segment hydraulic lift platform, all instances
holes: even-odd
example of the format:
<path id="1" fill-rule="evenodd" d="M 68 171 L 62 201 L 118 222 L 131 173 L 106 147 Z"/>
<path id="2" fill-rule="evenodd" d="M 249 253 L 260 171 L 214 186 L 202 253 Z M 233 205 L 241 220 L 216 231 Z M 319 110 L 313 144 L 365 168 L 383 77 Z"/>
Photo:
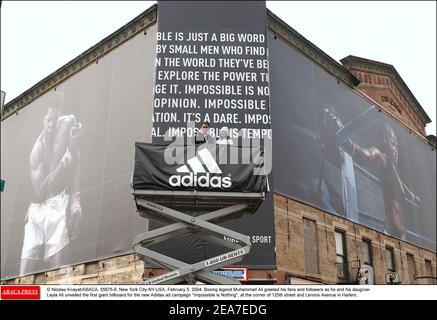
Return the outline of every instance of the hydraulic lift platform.
<path id="1" fill-rule="evenodd" d="M 236 263 L 249 253 L 251 246 L 250 237 L 222 226 L 218 224 L 238 218 L 245 214 L 254 214 L 265 198 L 268 187 L 267 175 L 258 173 L 263 166 L 263 149 L 234 146 L 178 145 L 176 149 L 165 145 L 159 145 L 136 142 L 134 169 L 132 181 L 132 192 L 137 210 L 141 216 L 160 225 L 157 229 L 146 231 L 136 236 L 133 246 L 134 250 L 144 261 L 171 271 L 159 276 L 144 280 L 143 284 L 161 284 L 194 283 L 198 281 L 209 284 L 241 284 L 237 280 L 215 274 L 211 271 Z M 204 256 L 194 263 L 187 263 L 165 254 L 169 252 L 157 252 L 157 247 L 164 251 L 161 246 L 153 246 L 164 241 L 177 239 L 186 240 L 181 236 L 194 235 L 203 242 L 215 244 L 222 248 L 222 254 L 209 258 Z M 167 161 L 174 155 L 178 155 L 180 162 Z"/>
<path id="2" fill-rule="evenodd" d="M 197 280 L 209 284 L 223 284 L 230 285 L 241 284 L 237 280 L 217 275 L 210 271 L 238 262 L 249 253 L 251 245 L 249 237 L 218 225 L 218 223 L 238 218 L 244 214 L 253 214 L 265 198 L 265 192 L 222 192 L 200 191 L 134 190 L 133 194 L 138 211 L 141 216 L 164 226 L 142 233 L 136 236 L 133 247 L 135 252 L 145 261 L 169 269 L 168 273 L 143 281 L 144 284 L 175 284 L 183 282 L 193 283 Z M 229 252 L 192 264 L 186 263 L 150 249 L 151 245 L 167 240 L 194 233 L 200 238 L 229 249 Z M 232 242 L 225 240 L 230 238 L 234 240 Z"/>

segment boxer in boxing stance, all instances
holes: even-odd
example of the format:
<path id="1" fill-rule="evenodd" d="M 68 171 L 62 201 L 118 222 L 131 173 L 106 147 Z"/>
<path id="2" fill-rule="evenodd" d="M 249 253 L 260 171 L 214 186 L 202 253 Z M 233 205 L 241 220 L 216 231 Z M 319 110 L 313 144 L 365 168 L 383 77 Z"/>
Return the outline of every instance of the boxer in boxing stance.
<path id="1" fill-rule="evenodd" d="M 49 267 L 60 266 L 65 260 L 61 252 L 77 234 L 78 226 L 82 212 L 79 194 L 80 164 L 80 156 L 77 144 L 82 131 L 81 124 L 77 122 L 74 115 L 60 115 L 60 107 L 64 94 L 57 92 L 52 98 L 46 114 L 43 120 L 43 128 L 34 145 L 29 158 L 32 184 L 34 192 L 34 197 L 29 206 L 25 221 L 25 228 L 21 259 L 20 271 L 21 275 L 34 271 L 35 265 L 42 257 Z"/>
<path id="2" fill-rule="evenodd" d="M 350 140 L 344 145 L 344 150 L 350 154 L 355 159 L 360 160 L 376 168 L 381 184 L 385 206 L 385 211 L 386 217 L 384 231 L 388 234 L 398 237 L 404 240 L 406 239 L 406 231 L 404 207 L 405 197 L 416 203 L 420 200 L 403 181 L 400 176 L 398 170 L 399 148 L 398 143 L 398 139 L 392 127 L 385 124 L 383 138 L 384 142 L 381 148 L 373 146 L 366 148 Z"/>

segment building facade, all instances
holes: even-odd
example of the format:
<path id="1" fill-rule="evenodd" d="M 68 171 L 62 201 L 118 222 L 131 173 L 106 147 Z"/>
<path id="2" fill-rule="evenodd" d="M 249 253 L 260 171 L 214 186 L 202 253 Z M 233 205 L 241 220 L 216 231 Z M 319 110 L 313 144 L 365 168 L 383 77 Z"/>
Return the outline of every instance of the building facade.
<path id="1" fill-rule="evenodd" d="M 334 214 L 326 212 L 308 204 L 276 192 L 273 197 L 276 249 L 276 269 L 249 269 L 248 284 L 356 284 L 361 282 L 368 284 L 436 284 L 436 252 L 397 238 Z M 298 52 L 301 56 L 315 64 L 327 74 L 380 109 L 395 121 L 403 126 L 424 143 L 428 143 L 425 131 L 425 125 L 431 121 L 393 66 L 383 63 L 357 57 L 349 56 L 341 60 L 341 64 L 334 60 L 287 25 L 272 13 L 268 11 L 268 30 L 275 40 L 281 41 Z M 128 48 L 136 38 L 156 33 L 156 6 L 154 6 L 28 90 L 5 106 L 2 121 L 6 121 L 36 100 L 78 74 L 103 60 L 114 51 L 120 48 Z M 148 278 L 164 273 L 163 269 L 145 269 L 142 261 L 131 253 L 94 260 L 20 277 L 2 279 L 2 283 L 69 284 L 138 284 L 142 278 Z M 367 276 L 369 280 L 362 279 L 366 266 L 370 266 Z M 151 41 L 156 41 L 153 35 Z"/>

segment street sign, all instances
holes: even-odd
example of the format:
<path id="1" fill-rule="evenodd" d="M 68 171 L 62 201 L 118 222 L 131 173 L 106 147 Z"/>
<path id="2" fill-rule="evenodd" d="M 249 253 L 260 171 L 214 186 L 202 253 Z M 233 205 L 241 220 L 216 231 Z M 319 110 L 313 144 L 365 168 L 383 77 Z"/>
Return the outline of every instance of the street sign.
<path id="1" fill-rule="evenodd" d="M 213 271 L 215 274 L 228 277 L 233 278 L 240 281 L 248 281 L 248 268 L 244 267 L 238 267 L 231 266 L 227 267 L 224 267 L 217 270 Z"/>

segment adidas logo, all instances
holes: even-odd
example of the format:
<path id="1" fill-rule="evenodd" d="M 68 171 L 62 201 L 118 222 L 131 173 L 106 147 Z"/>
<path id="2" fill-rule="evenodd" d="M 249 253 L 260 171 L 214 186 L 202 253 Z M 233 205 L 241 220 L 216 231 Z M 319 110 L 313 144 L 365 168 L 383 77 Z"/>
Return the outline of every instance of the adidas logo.
<path id="1" fill-rule="evenodd" d="M 228 188 L 232 186 L 232 182 L 230 177 L 222 177 L 217 175 L 222 173 L 218 165 L 207 148 L 198 151 L 197 156 L 192 158 L 187 161 L 187 165 L 184 165 L 176 169 L 179 175 L 172 175 L 169 179 L 169 184 L 174 187 L 178 187 L 182 186 L 189 187 L 199 187 Z M 205 166 L 207 170 L 203 167 L 202 162 Z"/>

